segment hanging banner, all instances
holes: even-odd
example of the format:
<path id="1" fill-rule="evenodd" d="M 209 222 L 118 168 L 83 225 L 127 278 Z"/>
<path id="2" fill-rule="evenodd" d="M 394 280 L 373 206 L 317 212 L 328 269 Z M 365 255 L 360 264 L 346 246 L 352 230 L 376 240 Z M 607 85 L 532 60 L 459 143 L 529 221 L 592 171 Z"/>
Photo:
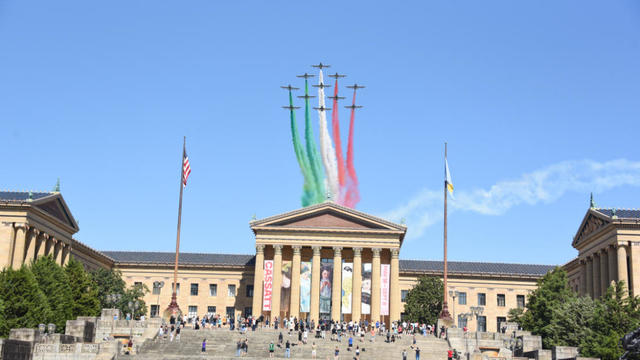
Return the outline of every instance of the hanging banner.
<path id="1" fill-rule="evenodd" d="M 381 303 L 380 313 L 383 317 L 389 315 L 389 296 L 390 274 L 390 264 L 381 264 L 381 292 L 380 305 Z"/>
<path id="2" fill-rule="evenodd" d="M 310 312 L 311 285 L 312 263 L 310 262 L 301 262 L 300 285 L 300 312 Z"/>
<path id="3" fill-rule="evenodd" d="M 272 292 L 273 280 L 273 260 L 264 260 L 264 280 L 263 303 L 263 311 L 271 311 Z"/>
<path id="4" fill-rule="evenodd" d="M 332 281 L 333 271 L 333 263 L 326 263 L 321 266 L 320 277 L 320 307 L 320 314 L 330 314 L 331 312 Z"/>
<path id="5" fill-rule="evenodd" d="M 342 268 L 342 296 L 341 300 L 342 304 L 342 314 L 352 314 L 352 291 L 353 269 L 353 263 L 344 262 Z"/>
<path id="6" fill-rule="evenodd" d="M 282 274 L 281 297 L 281 305 L 280 307 L 282 312 L 287 313 L 289 312 L 291 297 L 291 283 L 292 265 L 292 261 L 282 261 Z"/>
<path id="7" fill-rule="evenodd" d="M 361 300 L 361 314 L 370 314 L 371 310 L 371 295 L 372 263 L 362 263 L 362 277 Z"/>

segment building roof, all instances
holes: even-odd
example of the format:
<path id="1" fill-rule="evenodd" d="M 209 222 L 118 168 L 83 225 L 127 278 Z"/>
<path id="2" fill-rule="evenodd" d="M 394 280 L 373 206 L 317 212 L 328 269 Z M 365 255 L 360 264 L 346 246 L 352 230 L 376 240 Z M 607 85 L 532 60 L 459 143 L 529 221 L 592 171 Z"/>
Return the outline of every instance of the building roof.
<path id="1" fill-rule="evenodd" d="M 31 192 L 31 200 L 37 200 L 53 194 L 53 193 L 49 192 L 45 192 L 13 191 L 0 191 L 0 201 L 24 202 L 29 200 L 29 195 Z"/>
<path id="2" fill-rule="evenodd" d="M 179 253 L 179 264 L 192 265 L 210 265 L 233 266 L 253 266 L 255 263 L 255 255 L 224 254 L 202 253 Z M 113 259 L 116 264 L 121 263 L 137 263 L 160 264 L 173 264 L 175 261 L 175 253 L 171 252 L 145 252 L 123 251 L 102 251 L 102 253 Z"/>
<path id="3" fill-rule="evenodd" d="M 549 271 L 555 268 L 555 265 L 542 265 L 472 262 L 449 261 L 448 269 L 451 274 L 476 274 L 526 276 L 543 276 Z M 255 255 L 202 253 L 180 253 L 179 263 L 186 265 L 211 265 L 234 266 L 255 266 Z M 169 252 L 145 252 L 123 251 L 103 251 L 103 253 L 114 260 L 116 264 L 120 263 L 153 264 L 173 264 L 175 260 L 175 253 Z M 443 261 L 405 260 L 400 260 L 400 271 L 413 272 L 426 272 L 441 273 L 443 269 Z"/>
<path id="4" fill-rule="evenodd" d="M 594 208 L 593 210 L 603 215 L 611 218 L 614 214 L 614 210 L 615 210 L 615 216 L 620 219 L 640 219 L 640 209 L 616 209 L 607 208 L 609 209 L 599 208 Z"/>

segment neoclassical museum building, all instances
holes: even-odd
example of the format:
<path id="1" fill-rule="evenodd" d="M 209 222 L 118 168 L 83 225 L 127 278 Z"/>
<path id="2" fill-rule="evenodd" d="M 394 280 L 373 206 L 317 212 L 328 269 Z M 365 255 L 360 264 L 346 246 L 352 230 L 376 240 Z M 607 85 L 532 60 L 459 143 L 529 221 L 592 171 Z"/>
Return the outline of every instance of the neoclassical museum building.
<path id="1" fill-rule="evenodd" d="M 421 254 L 402 255 L 401 250 L 407 227 L 329 201 L 250 222 L 256 254 L 180 253 L 177 292 L 180 309 L 189 315 L 226 314 L 230 316 L 261 315 L 272 318 L 295 317 L 312 319 L 363 320 L 388 322 L 403 319 L 405 295 L 422 275 L 443 277 L 443 261 L 404 259 L 419 258 Z M 63 265 L 73 256 L 83 263 L 87 269 L 112 268 L 121 271 L 127 284 L 144 283 L 150 290 L 145 299 L 150 315 L 155 316 L 170 303 L 175 252 L 96 250 L 73 238 L 79 228 L 61 194 L 55 192 L 0 192 L 0 266 L 16 268 L 41 256 L 50 255 Z M 599 297 L 612 280 L 626 280 L 633 295 L 640 295 L 640 210 L 598 209 L 592 204 L 578 228 L 572 244 L 579 256 L 564 265 L 572 288 L 583 295 Z M 536 281 L 557 265 L 542 265 L 449 261 L 448 284 L 449 308 L 458 326 L 466 326 L 473 331 L 497 331 L 511 309 L 525 306 L 528 294 L 536 287 Z M 482 314 L 470 316 L 470 307 L 482 307 Z M 165 285 L 154 287 L 154 282 Z"/>

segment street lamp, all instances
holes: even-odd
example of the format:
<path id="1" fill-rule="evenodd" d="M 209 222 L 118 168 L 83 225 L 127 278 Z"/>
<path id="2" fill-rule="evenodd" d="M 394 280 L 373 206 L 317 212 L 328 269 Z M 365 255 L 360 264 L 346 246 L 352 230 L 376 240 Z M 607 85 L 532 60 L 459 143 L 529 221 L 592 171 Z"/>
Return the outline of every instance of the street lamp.
<path id="1" fill-rule="evenodd" d="M 453 300 L 452 315 L 453 320 L 454 318 L 454 324 L 456 323 L 455 310 L 456 299 L 460 294 L 460 292 L 456 290 L 449 290 L 449 296 L 451 296 Z"/>
<path id="2" fill-rule="evenodd" d="M 160 307 L 159 299 L 161 291 L 164 285 L 164 281 L 154 281 L 153 286 L 155 291 L 156 289 L 157 293 L 157 308 L 156 317 L 159 317 L 159 313 Z"/>
<path id="3" fill-rule="evenodd" d="M 48 324 L 48 334 L 50 334 L 50 335 L 55 333 L 56 325 L 52 323 Z"/>
<path id="4" fill-rule="evenodd" d="M 117 303 L 119 303 L 122 297 L 122 295 L 118 293 L 113 293 L 105 296 L 105 303 L 110 304 L 115 308 Z M 115 323 L 116 319 L 116 316 L 114 315 L 112 323 L 112 329 L 111 334 L 115 333 L 114 332 Z"/>
<path id="5" fill-rule="evenodd" d="M 130 339 L 132 339 L 132 332 L 133 324 L 135 317 L 135 312 L 140 308 L 140 304 L 138 300 L 134 300 L 136 301 L 129 301 L 127 305 L 128 305 L 128 309 L 130 310 L 132 315 L 131 314 L 130 327 Z"/>

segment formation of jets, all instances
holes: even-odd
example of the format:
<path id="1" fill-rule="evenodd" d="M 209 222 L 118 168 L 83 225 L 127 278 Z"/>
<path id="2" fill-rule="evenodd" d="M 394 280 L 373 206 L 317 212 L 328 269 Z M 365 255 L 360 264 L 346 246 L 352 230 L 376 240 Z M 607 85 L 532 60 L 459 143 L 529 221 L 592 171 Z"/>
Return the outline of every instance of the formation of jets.
<path id="1" fill-rule="evenodd" d="M 331 110 L 331 108 L 327 108 L 323 106 L 319 107 L 314 107 L 314 109 L 321 111 Z"/>

